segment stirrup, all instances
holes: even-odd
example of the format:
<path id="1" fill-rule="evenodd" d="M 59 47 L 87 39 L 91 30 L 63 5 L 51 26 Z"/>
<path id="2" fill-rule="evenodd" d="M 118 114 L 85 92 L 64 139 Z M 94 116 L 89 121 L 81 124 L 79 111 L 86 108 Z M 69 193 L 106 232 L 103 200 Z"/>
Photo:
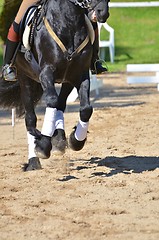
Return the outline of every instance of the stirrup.
<path id="1" fill-rule="evenodd" d="M 16 68 L 15 66 L 9 64 L 5 64 L 2 68 L 2 76 L 5 81 L 9 81 L 12 82 L 17 81 L 17 77 Z"/>
<path id="2" fill-rule="evenodd" d="M 108 68 L 107 67 L 103 67 L 102 64 L 102 62 L 106 63 L 104 62 L 106 61 L 102 60 L 99 59 L 95 61 L 94 64 L 94 65 L 91 69 L 91 73 L 94 74 L 100 74 L 104 73 L 108 71 Z"/>

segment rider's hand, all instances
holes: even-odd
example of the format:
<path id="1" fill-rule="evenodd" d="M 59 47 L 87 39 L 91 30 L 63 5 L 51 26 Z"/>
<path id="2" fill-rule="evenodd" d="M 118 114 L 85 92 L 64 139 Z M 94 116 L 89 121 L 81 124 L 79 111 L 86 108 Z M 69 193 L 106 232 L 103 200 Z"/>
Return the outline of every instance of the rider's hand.
<path id="1" fill-rule="evenodd" d="M 93 10 L 89 12 L 88 15 L 89 19 L 93 22 L 97 22 L 97 20 L 95 10 L 94 12 Z"/>

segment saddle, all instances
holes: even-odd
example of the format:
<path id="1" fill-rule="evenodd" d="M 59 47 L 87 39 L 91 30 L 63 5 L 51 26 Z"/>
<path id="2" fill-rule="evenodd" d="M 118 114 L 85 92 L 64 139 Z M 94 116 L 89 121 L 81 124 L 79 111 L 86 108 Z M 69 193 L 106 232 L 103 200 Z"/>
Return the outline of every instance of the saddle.
<path id="1" fill-rule="evenodd" d="M 39 25 L 42 20 L 42 16 L 41 18 L 42 12 L 42 5 L 37 5 L 39 6 L 34 5 L 29 8 L 28 9 L 25 14 L 21 22 L 20 29 L 21 43 L 26 50 L 31 50 L 31 48 L 33 41 L 33 35 L 35 30 L 35 26 L 36 28 L 38 24 Z"/>

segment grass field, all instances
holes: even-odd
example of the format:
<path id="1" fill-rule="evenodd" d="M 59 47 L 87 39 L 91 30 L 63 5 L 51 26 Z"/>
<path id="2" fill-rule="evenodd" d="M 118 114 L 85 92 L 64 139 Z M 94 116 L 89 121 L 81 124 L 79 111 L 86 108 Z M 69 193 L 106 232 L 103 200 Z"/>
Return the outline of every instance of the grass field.
<path id="1" fill-rule="evenodd" d="M 127 63 L 158 63 L 159 59 L 159 52 L 158 48 L 159 38 L 158 30 L 159 22 L 158 14 L 159 10 L 159 7 L 155 7 L 147 8 L 110 8 L 110 17 L 107 22 L 114 28 L 115 32 L 115 63 L 110 65 L 107 58 L 107 63 L 110 71 L 120 71 L 125 70 Z"/>
<path id="2" fill-rule="evenodd" d="M 112 65 L 109 61 L 109 56 L 108 49 L 106 50 L 107 56 L 105 60 L 110 72 L 125 71 L 126 67 L 126 64 L 131 63 L 158 63 L 159 59 L 159 52 L 158 48 L 159 38 L 158 30 L 159 22 L 158 14 L 159 10 L 159 7 L 147 7 L 143 8 L 110 8 L 110 16 L 107 22 L 114 28 L 115 32 L 115 61 Z M 0 47 L 0 65 L 2 65 L 2 47 Z M 123 2 L 119 0 L 110 1 L 113 2 Z M 0 12 L 2 5 L 2 0 L 1 0 L 0 7 Z M 0 41 L 0 46 L 2 46 L 2 41 Z"/>

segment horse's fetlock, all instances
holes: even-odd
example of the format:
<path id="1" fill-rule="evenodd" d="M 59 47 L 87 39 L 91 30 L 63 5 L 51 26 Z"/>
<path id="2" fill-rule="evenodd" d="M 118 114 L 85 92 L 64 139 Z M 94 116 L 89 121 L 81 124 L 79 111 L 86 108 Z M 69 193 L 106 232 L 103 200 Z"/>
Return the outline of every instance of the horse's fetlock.
<path id="1" fill-rule="evenodd" d="M 40 131 L 38 129 L 31 127 L 26 129 L 28 130 L 27 131 L 33 136 L 37 139 L 41 139 L 41 135 L 42 136 Z"/>
<path id="2" fill-rule="evenodd" d="M 51 137 L 43 135 L 42 134 L 41 141 L 42 141 L 46 143 L 50 143 L 51 141 Z"/>
<path id="3" fill-rule="evenodd" d="M 86 106 L 82 108 L 80 108 L 80 117 L 81 121 L 86 122 L 88 122 L 91 117 L 91 116 L 93 112 L 93 107 L 89 105 Z"/>

